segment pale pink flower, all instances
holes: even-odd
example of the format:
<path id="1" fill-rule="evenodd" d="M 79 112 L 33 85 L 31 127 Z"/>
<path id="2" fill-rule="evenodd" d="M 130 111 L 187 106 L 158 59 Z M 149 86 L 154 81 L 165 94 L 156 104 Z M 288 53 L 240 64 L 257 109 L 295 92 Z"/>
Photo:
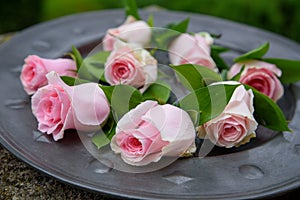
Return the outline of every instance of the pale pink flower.
<path id="1" fill-rule="evenodd" d="M 210 46 L 212 42 L 211 39 L 209 39 L 207 35 L 199 34 L 192 35 L 185 33 L 179 36 L 173 41 L 169 47 L 169 58 L 171 63 L 175 65 L 188 64 L 195 64 L 204 66 L 214 70 L 216 69 L 216 65 L 210 55 L 211 48 Z"/>
<path id="2" fill-rule="evenodd" d="M 281 71 L 276 65 L 261 61 L 253 60 L 241 61 L 243 62 L 236 63 L 232 66 L 228 74 L 229 78 L 232 78 L 239 73 L 243 69 L 243 70 L 239 79 L 239 82 L 249 85 L 256 89 L 267 96 L 272 99 L 276 102 L 278 100 L 282 97 L 284 93 L 284 89 L 281 83 L 278 78 L 281 76 Z M 244 70 L 243 67 L 244 65 Z"/>
<path id="3" fill-rule="evenodd" d="M 249 142 L 250 138 L 255 137 L 255 131 L 257 128 L 257 123 L 253 116 L 254 109 L 253 104 L 253 94 L 252 90 L 246 90 L 244 86 L 240 84 L 235 90 L 230 100 L 222 113 L 218 116 L 207 122 L 198 128 L 198 136 L 201 138 L 206 138 L 210 139 L 210 141 L 218 146 L 223 147 L 230 148 L 234 146 L 238 146 L 245 143 Z"/>
<path id="4" fill-rule="evenodd" d="M 192 121 L 187 113 L 183 110 L 170 104 L 160 105 L 155 101 L 145 101 L 124 115 L 117 124 L 116 133 L 113 137 L 111 143 L 111 147 L 114 152 L 121 155 L 122 159 L 127 163 L 131 165 L 140 166 L 146 165 L 152 162 L 157 162 L 164 156 L 169 156 L 178 157 L 188 149 L 194 143 L 195 137 L 195 129 Z"/>
<path id="5" fill-rule="evenodd" d="M 58 74 L 52 71 L 47 75 L 48 85 L 40 88 L 37 91 L 32 97 L 32 111 L 38 122 L 38 128 L 41 132 L 45 132 L 52 135 L 55 141 L 63 138 L 65 129 L 76 129 L 82 131 L 94 131 L 100 129 L 100 125 L 106 120 L 110 112 L 110 107 L 103 91 L 96 83 L 89 83 L 73 86 L 66 85 L 60 78 Z"/>
<path id="6" fill-rule="evenodd" d="M 151 38 L 151 30 L 148 24 L 145 22 L 141 20 L 137 20 L 133 17 L 132 16 L 128 16 L 128 17 L 124 23 L 120 26 L 116 28 L 108 29 L 106 34 L 104 38 L 103 39 L 103 49 L 106 51 L 112 51 L 114 47 L 114 45 L 117 40 L 121 40 L 125 42 L 130 43 L 139 44 L 140 46 L 144 46 L 150 42 Z"/>
<path id="7" fill-rule="evenodd" d="M 116 85 L 120 84 L 129 85 L 139 89 L 143 92 L 148 88 L 150 84 L 156 81 L 157 77 L 157 62 L 155 58 L 151 56 L 149 52 L 144 49 L 137 47 L 134 45 L 121 42 L 117 42 L 115 45 L 115 49 L 112 51 L 105 64 L 105 70 L 104 74 L 107 82 L 112 85 Z"/>
<path id="8" fill-rule="evenodd" d="M 25 63 L 23 66 L 20 77 L 22 83 L 25 91 L 30 95 L 35 93 L 37 89 L 47 84 L 47 80 L 46 75 L 48 72 L 53 71 L 57 72 L 59 75 L 64 76 L 76 76 L 76 65 L 74 61 L 70 59 L 65 59 L 61 58 L 57 59 L 49 59 L 41 58 L 35 55 L 31 55 L 25 58 Z"/>

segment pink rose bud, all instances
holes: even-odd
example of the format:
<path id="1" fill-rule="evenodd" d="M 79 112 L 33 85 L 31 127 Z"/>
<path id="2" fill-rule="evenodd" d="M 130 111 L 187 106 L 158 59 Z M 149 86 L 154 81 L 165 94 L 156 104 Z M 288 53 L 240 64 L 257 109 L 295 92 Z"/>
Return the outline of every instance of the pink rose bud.
<path id="1" fill-rule="evenodd" d="M 100 125 L 106 120 L 110 112 L 110 107 L 103 91 L 96 83 L 89 83 L 73 86 L 66 85 L 60 78 L 58 74 L 52 71 L 47 75 L 48 85 L 40 88 L 37 91 L 32 97 L 32 111 L 38 122 L 38 128 L 41 132 L 45 132 L 48 134 L 52 134 L 55 141 L 63 138 L 65 129 L 76 129 L 82 131 L 94 131 L 100 129 Z"/>
<path id="2" fill-rule="evenodd" d="M 205 66 L 209 68 L 214 70 L 216 69 L 216 65 L 210 55 L 210 46 L 212 42 L 211 38 L 210 38 L 206 35 L 204 35 L 204 33 L 192 35 L 185 33 L 186 34 L 182 34 L 173 41 L 169 47 L 169 58 L 171 63 L 175 65 L 186 64 L 195 64 Z"/>
<path id="3" fill-rule="evenodd" d="M 69 59 L 65 59 L 61 58 L 57 59 L 47 59 L 41 58 L 35 55 L 31 55 L 26 58 L 25 59 L 25 63 L 23 66 L 20 78 L 23 85 L 24 89 L 29 95 L 34 94 L 37 90 L 39 88 L 47 84 L 47 80 L 46 75 L 48 72 L 53 71 L 57 72 L 59 75 L 64 76 L 76 76 L 75 69 L 76 71 L 76 65 L 74 61 Z"/>
<path id="4" fill-rule="evenodd" d="M 251 86 L 275 101 L 279 100 L 283 95 L 284 89 L 281 83 L 277 77 L 281 77 L 281 71 L 276 65 L 261 61 L 253 60 L 249 60 L 234 64 L 231 68 L 228 74 L 229 78 L 231 78 L 238 74 L 241 70 L 243 66 L 245 66 L 242 72 L 239 80 L 240 82 Z"/>
<path id="5" fill-rule="evenodd" d="M 217 117 L 209 121 L 198 128 L 198 136 L 201 138 L 209 138 L 211 142 L 217 145 L 217 146 L 229 148 L 247 143 L 253 137 L 255 137 L 255 131 L 257 128 L 257 123 L 253 116 L 254 109 L 253 104 L 253 94 L 251 89 L 247 91 L 243 85 L 239 85 L 235 90 L 230 100 L 222 113 Z"/>
<path id="6" fill-rule="evenodd" d="M 192 121 L 187 113 L 183 110 L 170 104 L 160 105 L 155 101 L 145 101 L 124 115 L 117 124 L 116 132 L 111 141 L 111 147 L 114 152 L 121 155 L 121 157 L 127 164 L 138 166 L 143 166 L 153 162 L 157 162 L 164 156 L 169 156 L 178 157 L 190 147 L 195 142 L 195 129 Z"/>
<path id="7" fill-rule="evenodd" d="M 114 47 L 114 43 L 119 39 L 128 43 L 132 43 L 137 44 L 144 46 L 150 42 L 151 36 L 151 30 L 149 26 L 146 22 L 139 20 L 137 21 L 134 17 L 130 16 L 129 15 L 127 19 L 126 20 L 122 25 L 117 28 L 113 28 L 108 30 L 104 38 L 103 39 L 103 49 L 106 51 L 112 51 Z"/>
<path id="8" fill-rule="evenodd" d="M 149 52 L 143 49 L 132 44 L 128 44 L 118 41 L 115 45 L 115 49 L 112 51 L 105 64 L 105 73 L 104 71 L 105 78 L 109 84 L 114 85 L 123 84 L 132 86 L 136 88 L 140 89 L 141 92 L 145 91 L 151 83 L 155 82 L 157 78 L 157 62 L 155 58 L 151 56 Z"/>

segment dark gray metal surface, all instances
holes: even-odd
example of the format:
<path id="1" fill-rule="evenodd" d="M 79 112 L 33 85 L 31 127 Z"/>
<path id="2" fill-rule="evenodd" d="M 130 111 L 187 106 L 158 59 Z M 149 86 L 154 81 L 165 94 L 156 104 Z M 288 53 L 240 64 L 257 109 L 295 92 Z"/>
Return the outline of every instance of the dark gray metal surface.
<path id="1" fill-rule="evenodd" d="M 64 140 L 54 143 L 51 138 L 36 132 L 37 124 L 30 110 L 30 99 L 23 90 L 19 78 L 20 70 L 24 58 L 30 54 L 36 54 L 42 57 L 54 58 L 62 56 L 65 52 L 69 51 L 72 44 L 79 47 L 100 40 L 107 28 L 113 27 L 122 23 L 124 15 L 122 10 L 110 10 L 112 11 L 93 12 L 66 17 L 34 26 L 20 33 L 10 41 L 0 47 L 0 103 L 0 141 L 2 145 L 18 157 L 35 168 L 62 181 L 87 189 L 116 196 L 146 199 L 150 198 L 161 199 L 239 199 L 265 197 L 274 195 L 294 189 L 300 186 L 300 94 L 300 85 L 296 84 L 289 89 L 284 98 L 280 103 L 288 117 L 292 118 L 291 127 L 294 131 L 293 135 L 287 135 L 285 140 L 282 134 L 277 134 L 263 129 L 259 131 L 262 136 L 262 143 L 255 143 L 237 152 L 233 150 L 224 154 L 217 149 L 213 155 L 202 159 L 198 158 L 181 159 L 161 170 L 149 173 L 139 174 L 131 174 L 117 171 L 101 164 L 88 153 L 75 133 L 69 132 Z M 294 42 L 274 34 L 251 27 L 212 17 L 187 13 L 161 11 L 154 13 L 155 25 L 162 26 L 168 23 L 181 20 L 189 16 L 191 21 L 189 30 L 194 32 L 201 31 L 206 31 L 216 34 L 223 34 L 216 42 L 235 50 L 224 55 L 225 59 L 229 61 L 235 56 L 252 49 L 268 41 L 272 44 L 267 57 L 279 57 L 300 60 L 300 46 Z M 147 17 L 148 13 L 142 11 L 142 16 Z M 267 139 L 262 135 L 266 131 Z M 75 134 L 72 138 L 70 134 Z"/>

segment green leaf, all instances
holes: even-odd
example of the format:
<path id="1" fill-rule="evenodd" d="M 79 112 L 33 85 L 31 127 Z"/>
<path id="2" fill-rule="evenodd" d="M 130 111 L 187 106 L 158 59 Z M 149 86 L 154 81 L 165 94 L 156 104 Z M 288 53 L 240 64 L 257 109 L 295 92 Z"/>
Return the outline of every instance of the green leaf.
<path id="1" fill-rule="evenodd" d="M 171 87 L 165 83 L 163 82 L 156 82 L 152 84 L 151 84 L 143 94 L 144 100 L 155 100 L 159 102 L 161 104 L 165 104 L 168 100 L 170 96 L 171 91 Z"/>
<path id="2" fill-rule="evenodd" d="M 233 77 L 229 80 L 231 80 L 239 82 L 241 76 L 245 68 L 245 65 L 243 65 L 241 69 L 238 74 L 237 74 Z"/>
<path id="3" fill-rule="evenodd" d="M 110 143 L 110 142 L 112 138 L 115 134 L 116 128 L 116 124 L 117 124 L 112 114 L 110 114 L 108 118 L 106 123 L 105 124 L 102 128 L 101 130 L 97 131 L 95 135 L 92 137 L 92 141 L 97 147 L 99 149 L 104 146 L 105 146 Z"/>
<path id="4" fill-rule="evenodd" d="M 217 53 L 221 53 L 229 51 L 229 49 L 218 45 L 211 45 L 211 51 Z"/>
<path id="5" fill-rule="evenodd" d="M 225 69 L 229 69 L 228 65 L 227 64 L 221 57 L 218 52 L 212 51 L 211 52 L 211 56 L 214 61 L 216 65 L 219 70 Z"/>
<path id="6" fill-rule="evenodd" d="M 109 56 L 110 52 L 104 51 L 99 52 L 87 57 L 88 58 L 82 59 L 82 58 L 78 50 L 74 47 L 73 48 L 73 53 L 71 54 L 72 58 L 76 61 L 77 69 L 77 74 L 79 78 L 91 81 L 92 82 L 98 82 L 98 81 L 103 79 L 104 65 L 108 56 Z"/>
<path id="7" fill-rule="evenodd" d="M 222 53 L 228 51 L 228 49 L 224 47 L 216 45 L 212 45 L 211 48 L 211 56 L 219 70 L 222 71 L 222 69 L 229 69 L 228 65 L 227 64 L 222 58 L 220 55 Z"/>
<path id="8" fill-rule="evenodd" d="M 212 70 L 207 68 L 208 67 L 192 64 L 182 64 L 184 65 L 172 66 L 171 66 L 175 71 L 182 84 L 189 90 L 193 91 L 210 84 L 214 82 L 217 82 L 222 81 L 222 77 L 217 73 Z"/>
<path id="9" fill-rule="evenodd" d="M 228 75 L 228 70 L 226 69 L 224 69 L 222 70 L 220 75 L 221 75 L 223 81 L 227 81 L 228 77 L 227 79 Z"/>
<path id="10" fill-rule="evenodd" d="M 105 146 L 110 143 L 111 140 L 114 135 L 115 135 L 116 127 L 117 124 L 112 114 L 110 114 L 108 118 L 106 123 L 105 124 L 102 128 L 101 130 L 100 130 L 93 136 L 92 141 L 97 147 L 99 149 L 104 146 Z"/>
<path id="11" fill-rule="evenodd" d="M 68 76 L 62 76 L 60 77 L 64 82 L 65 83 L 70 86 L 76 85 L 75 84 L 76 78 Z"/>
<path id="12" fill-rule="evenodd" d="M 169 44 L 173 41 L 173 39 L 180 35 L 181 33 L 185 33 L 187 30 L 189 22 L 189 18 L 186 19 L 176 24 L 169 24 L 164 28 L 156 28 L 152 30 L 152 44 L 153 48 L 155 48 L 163 50 L 168 50 L 168 49 Z"/>
<path id="13" fill-rule="evenodd" d="M 111 52 L 109 51 L 100 51 L 94 54 L 90 55 L 84 59 L 84 62 L 93 63 L 100 63 L 104 64 L 106 61 Z"/>
<path id="14" fill-rule="evenodd" d="M 77 85 L 90 82 L 90 81 L 77 78 L 68 76 L 62 76 L 60 77 L 67 85 L 72 86 Z"/>
<path id="15" fill-rule="evenodd" d="M 139 15 L 137 7 L 136 2 L 135 0 L 123 0 L 124 5 L 125 13 L 127 17 L 130 16 L 132 16 L 138 20 L 142 19 L 141 18 Z"/>
<path id="16" fill-rule="evenodd" d="M 111 99 L 113 91 L 115 87 L 116 86 L 106 86 L 102 85 L 100 86 L 103 91 L 105 94 L 109 102 L 111 103 Z"/>
<path id="17" fill-rule="evenodd" d="M 190 19 L 188 18 L 186 18 L 186 19 L 177 23 L 169 24 L 165 27 L 167 28 L 175 31 L 177 32 L 184 33 L 188 32 L 187 31 Z"/>
<path id="18" fill-rule="evenodd" d="M 256 120 L 259 124 L 276 131 L 291 131 L 288 127 L 288 123 L 282 111 L 278 105 L 271 99 L 265 95 L 253 88 L 247 85 L 243 85 L 248 89 L 252 89 L 254 96 L 254 116 Z"/>
<path id="19" fill-rule="evenodd" d="M 103 133 L 99 133 L 95 135 L 92 138 L 93 145 L 94 143 L 99 150 L 100 148 L 109 144 L 111 140 L 107 138 L 107 136 Z"/>
<path id="20" fill-rule="evenodd" d="M 76 63 L 77 71 L 79 71 L 82 63 L 83 59 L 81 55 L 81 54 L 77 48 L 73 45 L 72 48 L 72 52 L 71 56 Z"/>
<path id="21" fill-rule="evenodd" d="M 200 113 L 198 111 L 194 110 L 186 110 L 186 111 L 190 117 L 195 127 L 197 127 L 199 123 L 199 121 Z"/>
<path id="22" fill-rule="evenodd" d="M 180 35 L 180 32 L 175 31 L 170 29 L 160 28 L 156 28 L 152 30 L 152 37 L 151 41 L 152 43 L 152 47 L 155 48 L 162 50 L 167 50 L 169 45 L 172 41 L 173 39 L 179 35 Z"/>
<path id="23" fill-rule="evenodd" d="M 150 27 L 154 27 L 154 19 L 153 14 L 150 14 L 148 18 L 147 23 Z"/>
<path id="24" fill-rule="evenodd" d="M 104 65 L 107 59 L 107 58 L 110 54 L 110 52 L 106 51 L 101 51 L 89 56 L 84 59 L 82 64 L 82 68 L 86 68 L 86 71 L 95 78 L 93 80 L 90 76 L 90 80 L 92 81 L 96 81 L 97 82 L 100 80 L 106 82 L 104 76 Z"/>
<path id="25" fill-rule="evenodd" d="M 199 88 L 201 89 L 196 90 L 185 97 L 180 101 L 179 106 L 183 109 L 187 111 L 191 110 L 195 111 L 199 114 L 198 119 L 200 119 L 198 125 L 201 125 L 220 115 L 222 113 L 230 99 L 234 91 L 238 85 L 227 85 L 220 84 L 216 85 L 212 85 L 205 87 Z"/>
<path id="26" fill-rule="evenodd" d="M 281 75 L 280 79 L 282 82 L 287 84 L 292 83 L 299 81 L 300 81 L 300 61 L 298 60 L 292 60 L 276 58 L 264 58 L 263 61 L 274 64 L 279 68 L 280 68 L 282 72 L 282 77 Z"/>
<path id="27" fill-rule="evenodd" d="M 212 37 L 216 39 L 220 39 L 222 36 L 222 34 L 219 34 L 209 33 L 211 36 Z"/>
<path id="28" fill-rule="evenodd" d="M 238 62 L 246 60 L 257 59 L 259 59 L 266 54 L 269 49 L 269 44 L 268 42 L 264 44 L 257 48 L 242 55 L 234 59 L 234 62 Z"/>
<path id="29" fill-rule="evenodd" d="M 100 81 L 98 80 L 104 81 L 104 66 L 102 65 L 97 65 L 99 66 L 88 64 L 86 65 L 85 66 L 90 74 L 94 77 L 95 77 L 95 81 Z"/>
<path id="30" fill-rule="evenodd" d="M 107 98 L 110 103 L 112 111 L 114 115 L 114 119 L 118 121 L 122 116 L 130 110 L 135 107 L 143 101 L 143 97 L 139 90 L 138 90 L 133 87 L 126 85 L 117 85 L 113 86 L 100 86 L 104 92 Z"/>
<path id="31" fill-rule="evenodd" d="M 117 124 L 115 119 L 114 118 L 114 117 L 111 113 L 108 118 L 106 123 L 105 124 L 102 128 L 102 130 L 108 139 L 111 140 L 114 135 L 115 135 L 116 127 Z"/>
<path id="32" fill-rule="evenodd" d="M 87 69 L 83 64 L 83 59 L 80 53 L 76 47 L 74 46 L 72 46 L 72 52 L 73 53 L 69 54 L 76 63 L 77 72 L 77 76 L 81 79 L 84 79 L 92 81 L 93 79 L 93 78 L 90 74 Z"/>

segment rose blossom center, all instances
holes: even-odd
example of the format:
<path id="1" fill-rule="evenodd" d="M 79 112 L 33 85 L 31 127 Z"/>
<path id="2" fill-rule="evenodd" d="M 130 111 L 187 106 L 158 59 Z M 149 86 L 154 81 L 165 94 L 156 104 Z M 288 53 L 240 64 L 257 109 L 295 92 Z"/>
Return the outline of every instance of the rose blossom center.
<path id="1" fill-rule="evenodd" d="M 52 111 L 52 107 L 53 105 L 51 101 L 47 101 L 44 105 L 43 109 L 44 113 L 47 113 L 45 114 L 50 115 Z"/>
<path id="2" fill-rule="evenodd" d="M 42 109 L 46 120 L 52 123 L 58 123 L 56 122 L 60 121 L 60 117 L 61 103 L 58 104 L 54 102 L 60 102 L 60 100 L 58 98 L 58 94 L 56 93 L 52 93 L 50 96 L 49 100 L 44 102 Z"/>
<path id="3" fill-rule="evenodd" d="M 128 153 L 135 155 L 136 154 L 140 154 L 143 150 L 143 146 L 139 139 L 133 136 L 130 136 L 126 138 L 125 141 L 122 142 L 121 147 L 124 150 Z"/>
<path id="4" fill-rule="evenodd" d="M 122 65 L 124 66 L 119 66 L 117 70 L 117 76 L 121 78 L 125 78 L 128 74 L 128 70 L 127 66 L 126 66 Z"/>
<path id="5" fill-rule="evenodd" d="M 227 135 L 231 135 L 236 132 L 236 128 L 232 126 L 230 127 L 226 127 L 225 130 L 225 137 Z"/>
<path id="6" fill-rule="evenodd" d="M 130 69 L 132 65 L 130 64 L 132 63 L 128 63 L 118 62 L 114 64 L 113 69 L 113 74 L 114 76 L 117 80 L 128 79 L 130 75 Z"/>
<path id="7" fill-rule="evenodd" d="M 265 91 L 263 90 L 268 89 L 264 87 L 264 81 L 260 79 L 256 79 L 251 81 L 250 81 L 246 84 L 250 85 L 259 91 Z"/>
<path id="8" fill-rule="evenodd" d="M 240 82 L 249 85 L 253 87 L 264 94 L 268 96 L 272 95 L 274 92 L 274 87 L 273 87 L 275 84 L 272 76 L 270 73 L 272 72 L 270 72 L 265 69 L 261 69 L 254 71 L 256 69 L 249 69 L 247 73 L 242 77 L 241 76 Z"/>
<path id="9" fill-rule="evenodd" d="M 238 140 L 243 132 L 243 128 L 239 125 L 234 123 L 235 124 L 227 123 L 226 123 L 223 128 L 222 134 L 220 136 L 223 140 L 228 141 L 234 141 Z"/>
<path id="10" fill-rule="evenodd" d="M 33 77 L 34 79 L 35 74 L 36 68 L 35 68 L 32 66 L 31 66 L 26 70 L 24 72 L 24 76 L 25 80 L 29 82 L 32 81 Z"/>
<path id="11" fill-rule="evenodd" d="M 128 146 L 131 148 L 129 149 L 134 149 L 136 151 L 141 151 L 142 149 L 142 144 L 137 138 L 133 137 L 131 137 L 130 139 L 129 137 Z"/>

